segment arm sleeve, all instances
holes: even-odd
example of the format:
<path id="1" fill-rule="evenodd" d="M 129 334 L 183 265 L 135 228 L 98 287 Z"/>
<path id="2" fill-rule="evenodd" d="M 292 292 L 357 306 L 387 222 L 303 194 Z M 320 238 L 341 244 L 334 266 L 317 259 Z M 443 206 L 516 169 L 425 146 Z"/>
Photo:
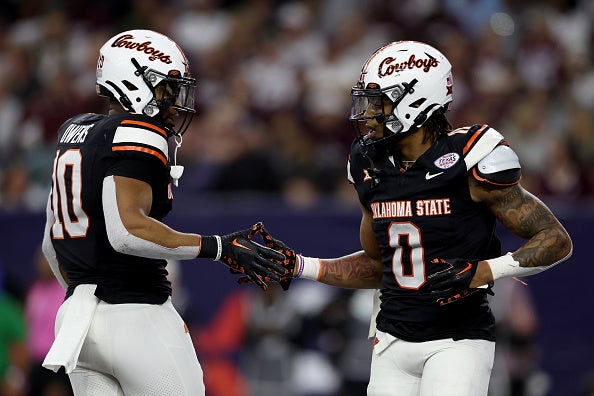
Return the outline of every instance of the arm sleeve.
<path id="1" fill-rule="evenodd" d="M 102 202 L 108 239 L 111 245 L 117 252 L 125 254 L 157 259 L 176 259 L 180 260 L 197 258 L 200 250 L 200 246 L 180 246 L 176 248 L 170 248 L 162 246 L 153 242 L 142 239 L 130 233 L 125 227 L 120 217 L 117 204 L 115 182 L 113 176 L 109 176 L 104 179 L 103 184 Z"/>

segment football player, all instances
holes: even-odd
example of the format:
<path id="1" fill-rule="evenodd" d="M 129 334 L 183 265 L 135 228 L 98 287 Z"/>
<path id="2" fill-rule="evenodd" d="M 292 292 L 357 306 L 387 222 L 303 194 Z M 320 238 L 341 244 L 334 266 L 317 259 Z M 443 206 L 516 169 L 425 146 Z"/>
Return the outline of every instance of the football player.
<path id="1" fill-rule="evenodd" d="M 194 91 L 197 81 L 191 77 L 186 57 L 176 43 L 164 35 L 148 30 L 130 30 L 112 37 L 101 47 L 97 65 L 97 93 L 110 99 L 109 114 L 80 114 L 69 119 L 59 128 L 43 245 L 43 249 L 54 273 L 68 292 L 56 318 L 56 339 L 43 364 L 53 370 L 65 366 L 76 395 L 205 395 L 202 371 L 186 326 L 171 302 L 171 285 L 167 279 L 166 259 L 208 258 L 223 261 L 234 273 L 243 273 L 265 290 L 267 280 L 280 280 L 286 269 L 270 259 L 282 260 L 284 255 L 255 243 L 251 238 L 259 229 L 255 227 L 222 236 L 178 232 L 161 222 L 172 207 L 171 183 L 177 184 L 183 169 L 169 155 L 169 140 L 174 139 L 178 148 L 194 111 Z"/>
<path id="2" fill-rule="evenodd" d="M 352 145 L 348 162 L 348 180 L 355 186 L 362 212 L 360 239 L 363 250 L 341 258 L 321 259 L 298 255 L 279 241 L 267 235 L 267 245 L 286 253 L 285 265 L 292 269 L 295 278 L 301 277 L 340 287 L 379 289 L 378 313 L 372 331 L 375 337 L 368 396 L 471 396 L 486 395 L 494 356 L 495 343 L 494 318 L 486 300 L 493 281 L 503 277 L 519 277 L 540 273 L 569 258 L 572 252 L 572 241 L 564 228 L 544 203 L 520 186 L 521 168 L 517 155 L 498 131 L 486 124 L 454 129 L 446 117 L 453 99 L 453 81 L 450 62 L 436 48 L 420 42 L 403 41 L 388 44 L 374 52 L 364 64 L 359 79 L 351 91 L 352 101 L 351 121 L 358 135 Z M 513 234 L 527 241 L 514 252 L 503 254 L 495 229 L 497 219 Z M 285 279 L 280 284 L 287 288 L 291 279 Z"/>

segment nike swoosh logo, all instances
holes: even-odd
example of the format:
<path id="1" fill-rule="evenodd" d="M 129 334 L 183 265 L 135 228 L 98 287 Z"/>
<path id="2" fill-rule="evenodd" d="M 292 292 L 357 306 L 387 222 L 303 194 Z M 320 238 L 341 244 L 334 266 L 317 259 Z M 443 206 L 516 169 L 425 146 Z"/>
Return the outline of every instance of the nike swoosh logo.
<path id="1" fill-rule="evenodd" d="M 456 274 L 457 275 L 459 275 L 471 269 L 472 268 L 472 264 L 470 263 L 466 263 L 468 264 L 466 268 L 462 269 L 461 271 Z"/>
<path id="2" fill-rule="evenodd" d="M 432 174 L 429 172 L 427 172 L 425 176 L 426 180 L 429 180 L 444 173 L 445 172 L 440 172 Z"/>
<path id="3" fill-rule="evenodd" d="M 233 245 L 249 250 L 251 250 L 250 248 L 238 242 L 237 239 L 234 239 L 232 242 Z"/>

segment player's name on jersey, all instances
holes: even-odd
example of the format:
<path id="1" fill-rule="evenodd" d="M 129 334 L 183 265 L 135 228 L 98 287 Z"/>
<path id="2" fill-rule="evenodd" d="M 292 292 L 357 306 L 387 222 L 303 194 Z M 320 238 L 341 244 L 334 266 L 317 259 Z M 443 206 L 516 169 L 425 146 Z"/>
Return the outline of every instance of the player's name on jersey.
<path id="1" fill-rule="evenodd" d="M 72 124 L 67 127 L 67 128 L 61 138 L 59 143 L 71 143 L 71 144 L 84 142 L 87 136 L 88 132 L 95 124 L 86 125 Z"/>
<path id="2" fill-rule="evenodd" d="M 430 199 L 413 201 L 411 200 L 397 201 L 375 202 L 371 203 L 371 207 L 374 219 L 383 218 L 398 218 L 418 216 L 432 216 L 447 215 L 451 214 L 450 198 L 438 198 L 434 199 Z"/>

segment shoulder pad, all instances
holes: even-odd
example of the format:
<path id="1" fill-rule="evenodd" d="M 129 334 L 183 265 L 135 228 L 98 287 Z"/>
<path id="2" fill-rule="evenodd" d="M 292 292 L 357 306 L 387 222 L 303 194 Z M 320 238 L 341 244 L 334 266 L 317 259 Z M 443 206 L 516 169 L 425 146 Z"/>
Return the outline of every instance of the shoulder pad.
<path id="1" fill-rule="evenodd" d="M 499 132 L 485 124 L 478 127 L 472 127 L 468 132 L 468 138 L 463 150 L 463 157 L 468 171 L 487 155 L 492 152 L 494 148 L 504 141 L 504 137 Z"/>
<path id="2" fill-rule="evenodd" d="M 122 120 L 116 129 L 113 140 L 112 151 L 117 152 L 140 152 L 154 156 L 158 159 L 165 165 L 167 165 L 169 153 L 167 139 L 168 135 L 166 131 L 159 126 L 149 122 L 141 120 L 127 118 Z"/>
<path id="3" fill-rule="evenodd" d="M 107 116 L 104 114 L 87 113 L 83 113 L 75 116 L 68 120 L 67 123 L 87 124 L 94 123 L 101 120 L 106 118 Z"/>
<path id="4" fill-rule="evenodd" d="M 478 162 L 477 166 L 473 169 L 473 175 L 477 180 L 484 181 L 489 183 L 503 186 L 517 184 L 521 177 L 521 167 L 518 156 L 511 148 L 506 145 L 499 145 L 482 159 Z"/>

